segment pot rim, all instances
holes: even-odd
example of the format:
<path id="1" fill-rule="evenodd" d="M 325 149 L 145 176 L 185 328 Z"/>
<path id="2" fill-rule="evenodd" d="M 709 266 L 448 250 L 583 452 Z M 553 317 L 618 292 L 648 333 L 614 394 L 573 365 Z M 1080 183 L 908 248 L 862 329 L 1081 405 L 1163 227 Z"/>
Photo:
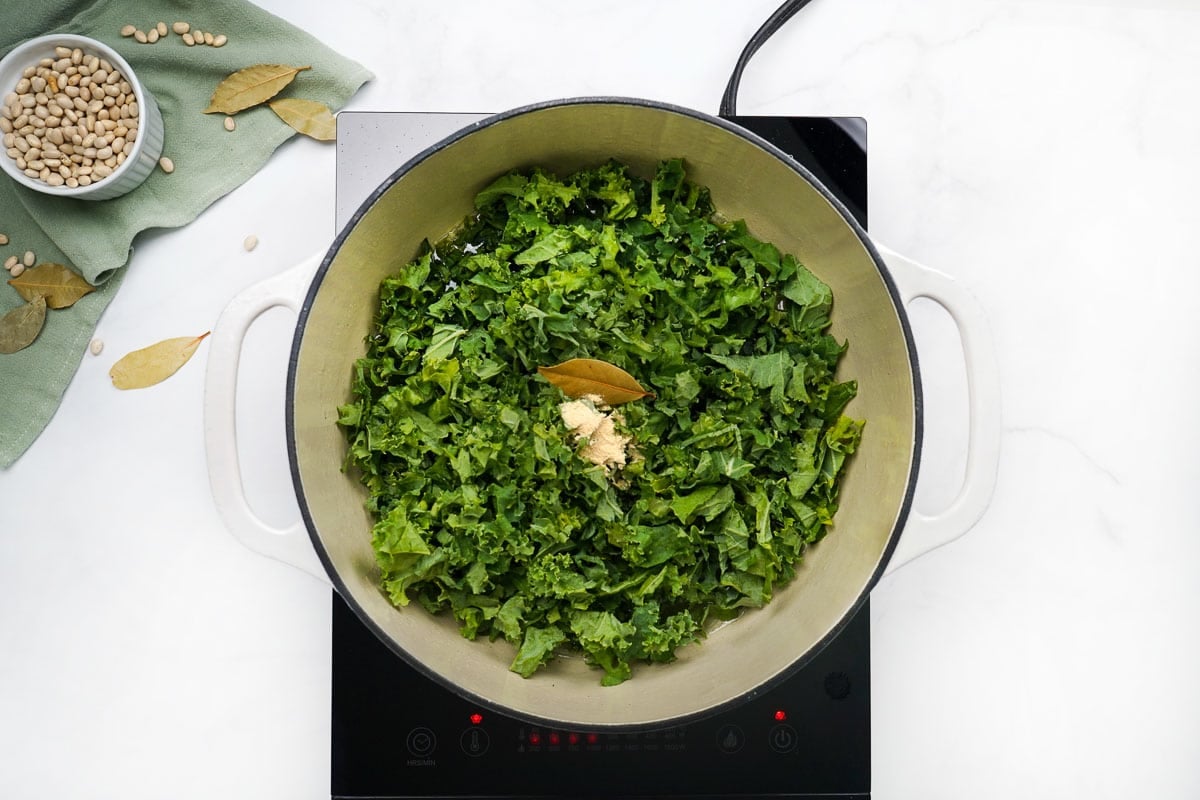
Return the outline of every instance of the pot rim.
<path id="1" fill-rule="evenodd" d="M 336 236 L 319 265 L 298 311 L 298 320 L 290 349 L 285 394 L 285 430 L 290 472 L 299 509 L 311 543 L 334 588 L 362 624 L 411 668 L 453 693 L 512 718 L 550 727 L 561 726 L 564 721 L 513 709 L 451 681 L 412 658 L 398 643 L 392 640 L 350 594 L 319 537 L 304 494 L 298 461 L 294 409 L 297 365 L 307 320 L 325 277 L 342 244 L 385 193 L 418 164 L 474 132 L 525 114 L 561 107 L 581 105 L 633 105 L 687 116 L 719 127 L 746 140 L 773 155 L 811 184 L 837 211 L 867 251 L 883 281 L 900 324 L 913 377 L 914 428 L 912 457 L 903 499 L 880 560 L 861 593 L 830 631 L 773 678 L 725 701 L 696 711 L 646 723 L 589 724 L 589 728 L 599 730 L 641 731 L 683 725 L 721 713 L 774 688 L 798 672 L 840 634 L 861 609 L 887 567 L 910 514 L 917 481 L 923 437 L 923 395 L 916 347 L 907 312 L 896 284 L 868 234 L 840 200 L 803 164 L 764 138 L 731 121 L 690 108 L 650 99 L 620 96 L 580 96 L 533 103 L 503 111 L 467 125 L 417 153 L 395 170 L 366 198 Z"/>

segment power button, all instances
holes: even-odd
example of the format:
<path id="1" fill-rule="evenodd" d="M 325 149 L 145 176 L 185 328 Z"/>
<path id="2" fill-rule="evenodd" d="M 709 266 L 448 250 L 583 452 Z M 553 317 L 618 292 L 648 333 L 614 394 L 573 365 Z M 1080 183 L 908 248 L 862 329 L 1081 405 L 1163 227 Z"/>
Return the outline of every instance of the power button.
<path id="1" fill-rule="evenodd" d="M 789 724 L 779 724 L 770 729 L 768 736 L 768 744 L 774 752 L 782 754 L 793 752 L 798 748 L 799 738 L 797 731 Z"/>

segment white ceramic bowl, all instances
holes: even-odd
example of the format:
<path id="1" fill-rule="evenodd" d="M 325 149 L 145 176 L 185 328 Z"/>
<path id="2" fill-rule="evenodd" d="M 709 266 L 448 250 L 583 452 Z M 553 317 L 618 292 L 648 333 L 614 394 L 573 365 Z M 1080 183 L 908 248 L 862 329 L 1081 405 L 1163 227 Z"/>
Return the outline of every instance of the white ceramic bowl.
<path id="1" fill-rule="evenodd" d="M 0 151 L 0 166 L 14 181 L 44 194 L 88 200 L 104 200 L 124 195 L 140 185 L 155 167 L 162 151 L 164 130 L 161 114 L 153 96 L 144 86 L 128 63 L 110 47 L 90 37 L 67 34 L 53 34 L 28 40 L 12 49 L 0 62 L 0 98 L 12 92 L 25 69 L 38 63 L 41 58 L 55 57 L 55 47 L 80 48 L 87 56 L 94 55 L 108 61 L 122 73 L 133 89 L 139 108 L 139 127 L 132 151 L 110 175 L 87 186 L 69 187 L 65 185 L 56 187 L 26 175 L 6 152 Z"/>

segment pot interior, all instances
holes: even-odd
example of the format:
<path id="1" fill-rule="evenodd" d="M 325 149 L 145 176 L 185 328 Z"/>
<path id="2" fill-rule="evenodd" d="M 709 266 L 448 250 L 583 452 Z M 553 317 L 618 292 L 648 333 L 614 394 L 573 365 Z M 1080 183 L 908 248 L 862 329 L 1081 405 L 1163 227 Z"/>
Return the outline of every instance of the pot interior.
<path id="1" fill-rule="evenodd" d="M 336 242 L 313 285 L 301 316 L 289 378 L 290 442 L 297 493 L 316 547 L 342 595 L 386 643 L 418 667 L 459 691 L 521 717 L 578 728 L 655 725 L 710 712 L 787 673 L 833 635 L 870 588 L 907 513 L 914 467 L 917 408 L 909 337 L 902 312 L 862 235 L 805 172 L 738 128 L 693 112 L 636 101 L 582 101 L 534 107 L 485 121 L 440 144 L 389 179 Z M 752 233 L 794 255 L 834 289 L 832 334 L 851 343 L 840 365 L 839 377 L 857 379 L 860 392 L 846 413 L 867 420 L 861 444 L 843 476 L 840 507 L 830 533 L 807 554 L 794 582 L 776 592 L 772 603 L 714 631 L 703 643 L 682 648 L 672 665 L 635 666 L 633 678 L 616 687 L 600 687 L 600 674 L 578 659 L 560 658 L 528 680 L 507 670 L 515 651 L 508 643 L 462 639 L 450 614 L 432 616 L 416 604 L 396 610 L 378 587 L 364 490 L 353 475 L 340 471 L 348 444 L 336 422 L 338 405 L 348 402 L 353 362 L 362 355 L 377 306 L 379 282 L 415 257 L 423 239 L 439 240 L 472 211 L 475 193 L 510 169 L 540 166 L 562 174 L 614 158 L 648 179 L 661 159 L 683 156 L 689 180 L 708 187 L 717 210 L 728 219 L 744 219 Z"/>

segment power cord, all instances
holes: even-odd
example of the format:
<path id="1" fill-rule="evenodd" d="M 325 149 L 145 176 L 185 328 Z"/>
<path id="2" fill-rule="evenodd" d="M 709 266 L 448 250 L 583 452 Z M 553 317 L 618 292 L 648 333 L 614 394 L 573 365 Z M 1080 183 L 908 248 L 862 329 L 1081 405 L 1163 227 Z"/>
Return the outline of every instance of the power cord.
<path id="1" fill-rule="evenodd" d="M 766 21 L 754 34 L 748 42 L 739 57 L 722 97 L 719 114 L 722 116 L 731 117 L 736 115 L 736 100 L 742 74 L 747 63 L 766 41 L 793 16 L 812 0 L 786 0 Z"/>

